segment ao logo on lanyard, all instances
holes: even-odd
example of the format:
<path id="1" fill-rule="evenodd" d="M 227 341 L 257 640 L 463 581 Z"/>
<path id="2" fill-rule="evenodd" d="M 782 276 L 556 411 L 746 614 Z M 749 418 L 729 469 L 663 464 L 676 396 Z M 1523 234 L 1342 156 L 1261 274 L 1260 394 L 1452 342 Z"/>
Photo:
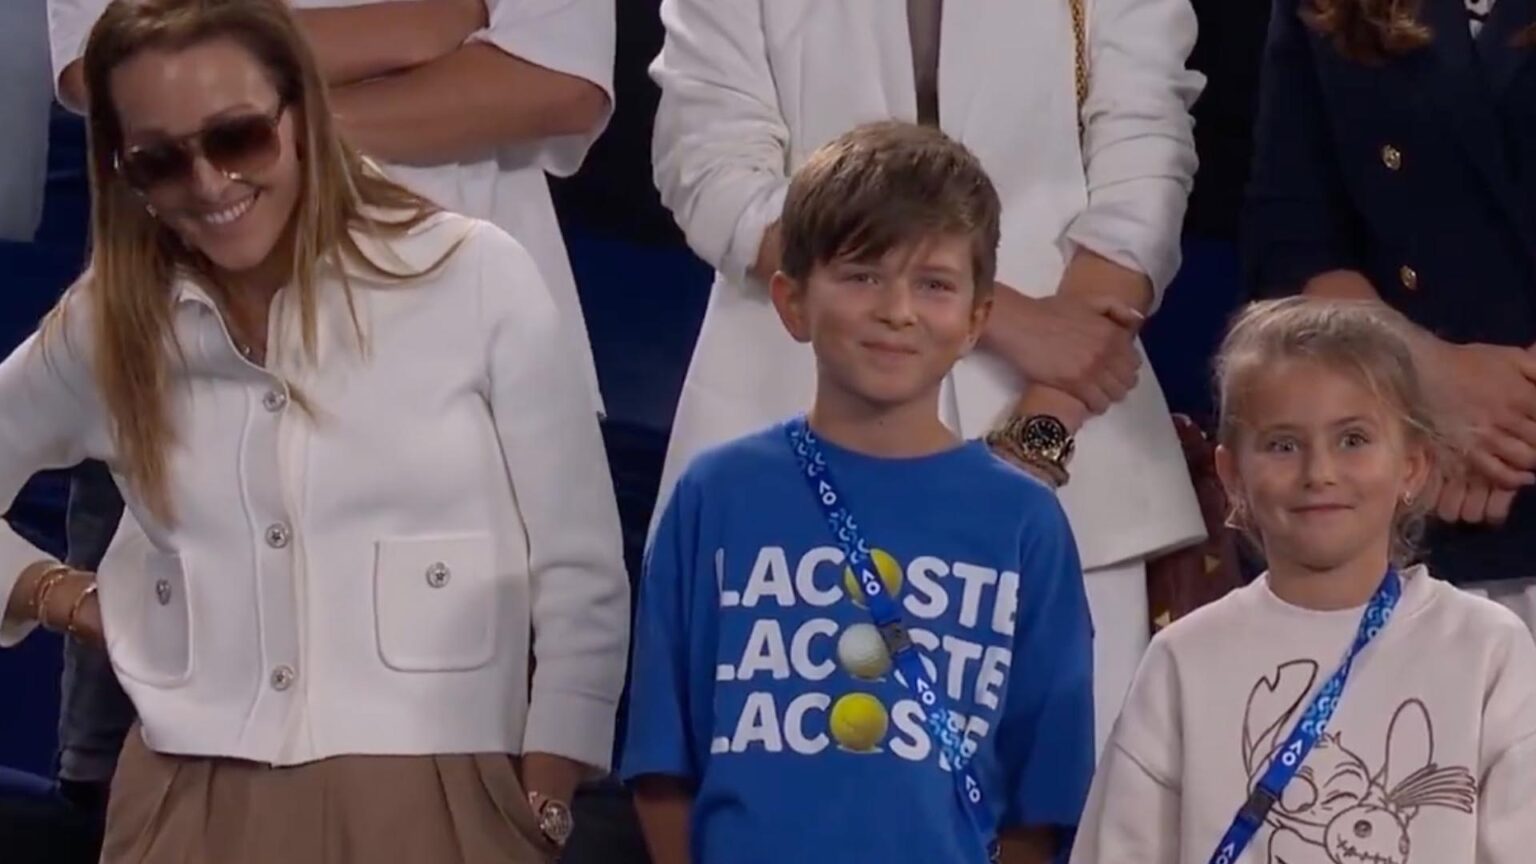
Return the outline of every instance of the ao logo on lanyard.
<path id="1" fill-rule="evenodd" d="M 1339 666 L 1314 697 L 1284 745 L 1256 784 L 1249 797 L 1240 808 L 1210 859 L 1211 864 L 1234 864 L 1250 843 L 1316 743 L 1323 735 L 1338 705 L 1357 657 L 1379 634 L 1389 620 L 1401 597 L 1401 580 L 1395 569 L 1389 569 L 1367 606 L 1354 639 Z"/>
<path id="2" fill-rule="evenodd" d="M 834 482 L 822 448 L 803 417 L 791 421 L 786 427 L 789 443 L 851 571 L 856 575 L 869 611 L 903 683 L 910 689 L 923 710 L 925 727 L 940 744 L 940 750 L 952 769 L 956 792 L 993 861 L 997 861 L 998 847 L 994 818 L 984 802 L 982 787 L 970 766 L 970 750 L 959 715 L 950 710 L 925 669 L 910 637 L 900 608 L 889 595 L 870 563 L 870 549 Z"/>

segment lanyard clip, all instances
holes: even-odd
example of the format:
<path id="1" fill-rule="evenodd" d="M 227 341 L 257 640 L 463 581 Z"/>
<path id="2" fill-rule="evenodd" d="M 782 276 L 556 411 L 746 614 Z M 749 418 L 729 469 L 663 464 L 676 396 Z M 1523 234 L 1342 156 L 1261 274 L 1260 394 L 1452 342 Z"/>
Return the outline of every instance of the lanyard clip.
<path id="1" fill-rule="evenodd" d="M 1239 811 L 1238 819 L 1247 823 L 1256 828 L 1264 823 L 1268 814 L 1278 801 L 1278 795 L 1261 785 L 1256 785 Z"/>
<path id="2" fill-rule="evenodd" d="M 906 650 L 910 649 L 912 645 L 911 637 L 903 622 L 898 620 L 879 626 L 879 632 L 890 656 L 894 658 Z"/>

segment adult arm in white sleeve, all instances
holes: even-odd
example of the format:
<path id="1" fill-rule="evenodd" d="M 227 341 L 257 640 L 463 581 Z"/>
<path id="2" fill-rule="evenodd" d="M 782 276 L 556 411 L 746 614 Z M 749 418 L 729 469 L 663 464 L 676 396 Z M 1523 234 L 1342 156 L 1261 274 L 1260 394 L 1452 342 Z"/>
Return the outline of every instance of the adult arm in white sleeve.
<path id="1" fill-rule="evenodd" d="M 40 470 L 72 466 L 87 457 L 81 442 L 91 421 L 89 364 L 83 361 L 84 328 L 61 326 L 78 322 L 74 318 L 48 330 L 46 337 L 35 333 L 0 364 L 0 501 L 7 510 L 30 477 Z M 9 605 L 24 570 L 51 558 L 0 519 L 0 614 Z M 37 622 L 0 619 L 0 647 L 8 647 L 24 639 Z"/>
<path id="2" fill-rule="evenodd" d="M 612 110 L 611 70 L 616 40 L 612 0 L 488 0 L 489 27 L 469 35 L 463 45 L 445 55 L 403 71 L 333 89 L 331 102 L 341 133 L 363 152 L 387 162 L 410 165 L 434 165 L 456 161 L 478 161 L 497 155 L 518 165 L 536 163 L 556 174 L 572 174 L 607 122 Z"/>
<path id="3" fill-rule="evenodd" d="M 1081 114 L 1085 125 L 1083 145 L 1089 204 L 1068 228 L 1067 239 L 1117 264 L 1146 275 L 1152 284 L 1154 310 L 1181 263 L 1180 234 L 1197 164 L 1190 108 L 1204 87 L 1204 76 L 1185 67 L 1197 35 L 1196 19 L 1189 0 L 1087 0 L 1089 91 Z"/>
<path id="4" fill-rule="evenodd" d="M 611 761 L 616 708 L 625 673 L 630 618 L 628 581 L 623 561 L 617 507 L 595 409 L 574 346 L 532 259 L 516 241 L 489 224 L 476 227 L 481 265 L 481 313 L 489 344 L 489 399 L 500 445 L 528 542 L 535 663 L 522 753 L 546 753 L 605 770 Z"/>
<path id="5" fill-rule="evenodd" d="M 661 13 L 666 35 L 663 48 L 650 69 L 661 90 L 653 141 L 654 178 L 661 197 L 696 253 L 731 280 L 742 283 L 755 263 L 766 230 L 779 219 L 788 185 L 789 131 L 780 111 L 777 91 L 768 63 L 760 0 L 662 0 Z"/>
<path id="6" fill-rule="evenodd" d="M 84 78 L 81 63 L 91 29 L 111 0 L 47 0 L 46 4 L 51 58 L 56 94 L 62 105 L 82 115 L 86 109 Z"/>
<path id="7" fill-rule="evenodd" d="M 576 80 L 564 88 L 568 95 L 553 108 L 557 110 L 563 105 L 592 106 L 592 110 L 578 110 L 577 130 L 519 144 L 521 149 L 532 150 L 532 160 L 550 174 L 563 177 L 575 174 L 591 147 L 606 129 L 615 107 L 613 77 L 617 40 L 615 0 L 488 0 L 489 26 L 471 39 L 493 45 L 513 57 Z"/>

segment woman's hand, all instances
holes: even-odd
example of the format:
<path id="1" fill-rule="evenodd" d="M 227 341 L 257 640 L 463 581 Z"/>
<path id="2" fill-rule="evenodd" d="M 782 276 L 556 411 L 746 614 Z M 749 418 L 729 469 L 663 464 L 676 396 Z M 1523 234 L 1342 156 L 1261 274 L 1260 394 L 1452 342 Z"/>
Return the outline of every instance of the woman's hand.
<path id="1" fill-rule="evenodd" d="M 1465 454 L 1469 474 L 1480 475 L 1485 484 L 1497 490 L 1511 490 L 1536 483 L 1536 356 L 1530 349 L 1482 344 L 1457 345 L 1438 340 L 1424 352 L 1424 372 L 1434 396 L 1456 425 L 1452 435 Z"/>
<path id="2" fill-rule="evenodd" d="M 1125 397 L 1135 385 L 1141 360 L 1133 342 L 1144 319 L 1132 306 L 1108 297 L 1082 297 L 1060 294 L 1042 298 L 1028 298 L 1002 283 L 997 283 L 994 305 L 983 339 L 984 347 L 1006 360 L 1031 387 L 1042 385 L 1066 392 L 1088 408 L 1091 413 L 1100 414 Z"/>
<path id="3" fill-rule="evenodd" d="M 1423 494 L 1432 496 L 1435 516 L 1444 523 L 1486 524 L 1497 527 L 1506 521 L 1518 490 L 1497 487 L 1485 478 L 1461 468 L 1454 468 L 1451 472 L 1438 478 Z"/>

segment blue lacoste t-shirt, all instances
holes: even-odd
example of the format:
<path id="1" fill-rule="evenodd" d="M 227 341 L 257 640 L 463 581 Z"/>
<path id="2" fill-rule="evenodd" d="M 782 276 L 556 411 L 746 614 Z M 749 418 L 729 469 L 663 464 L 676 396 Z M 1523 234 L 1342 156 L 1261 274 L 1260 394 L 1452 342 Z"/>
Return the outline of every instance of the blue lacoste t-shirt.
<path id="1" fill-rule="evenodd" d="M 636 623 L 630 710 L 621 770 L 626 779 L 655 774 L 684 777 L 696 786 L 691 843 L 698 864 L 983 862 L 986 855 L 916 702 L 892 672 L 823 515 L 799 469 L 782 424 L 700 456 L 678 483 L 647 556 Z M 977 747 L 972 764 L 1000 824 L 1076 826 L 1094 767 L 1091 626 L 1074 540 L 1054 494 L 974 441 L 928 457 L 883 460 L 822 443 L 833 477 L 874 551 L 873 564 L 898 602 L 931 674 Z"/>

